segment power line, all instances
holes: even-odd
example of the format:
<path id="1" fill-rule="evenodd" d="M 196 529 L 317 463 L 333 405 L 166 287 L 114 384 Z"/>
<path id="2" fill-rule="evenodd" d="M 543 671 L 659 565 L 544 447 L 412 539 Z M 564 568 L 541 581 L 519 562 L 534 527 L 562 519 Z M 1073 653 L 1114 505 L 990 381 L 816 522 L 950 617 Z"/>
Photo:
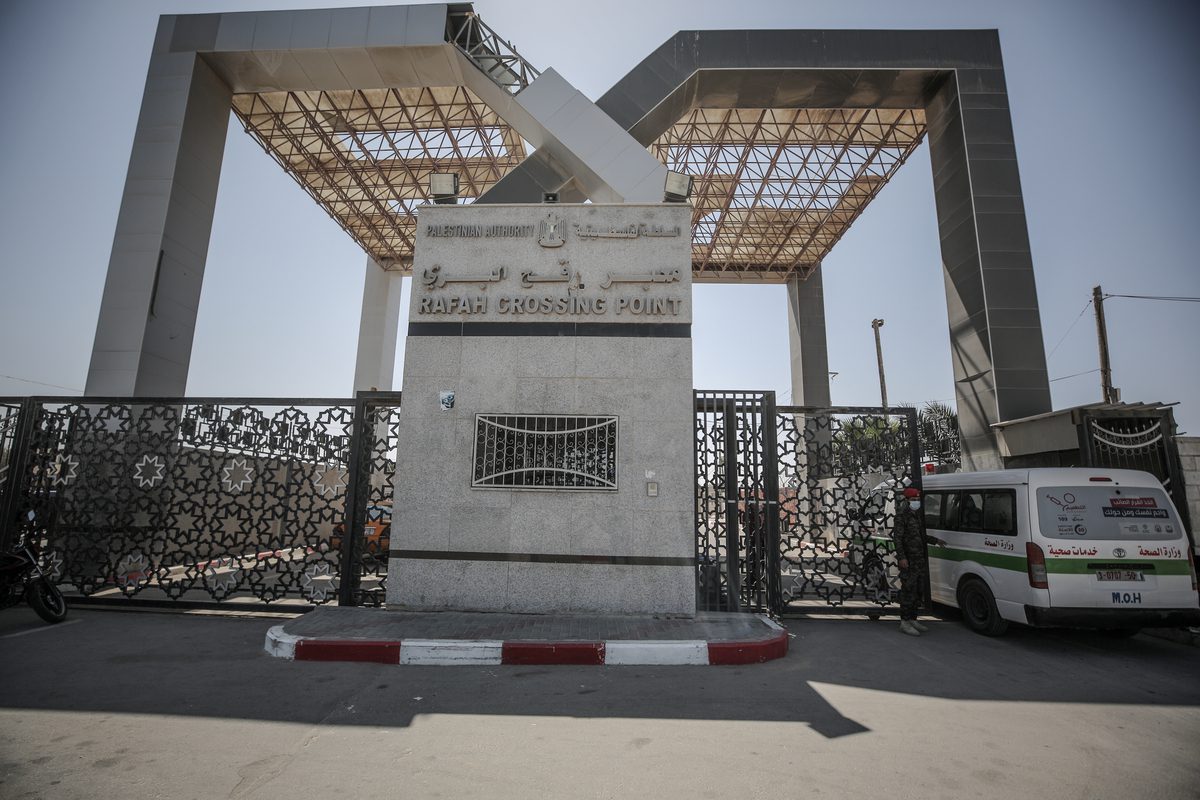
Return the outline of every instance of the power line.
<path id="1" fill-rule="evenodd" d="M 1089 299 L 1079 314 L 1047 356 L 1047 361 L 1051 357 L 1063 343 L 1075 326 L 1084 315 L 1092 304 L 1092 300 Z"/>
<path id="2" fill-rule="evenodd" d="M 1048 382 L 1054 382 L 1089 374 L 1095 373 L 1100 371 L 1099 367 L 1090 370 L 1052 379 Z"/>
<path id="3" fill-rule="evenodd" d="M 73 391 L 82 393 L 83 390 L 75 387 L 70 387 L 49 383 L 31 380 L 4 374 L 0 374 L 0 378 L 5 378 L 31 384 Z"/>
<path id="4" fill-rule="evenodd" d="M 1155 296 L 1141 295 L 1119 294 L 1105 294 L 1104 298 L 1123 298 L 1162 301 L 1189 302 L 1200 302 L 1200 297 L 1178 296 Z"/>

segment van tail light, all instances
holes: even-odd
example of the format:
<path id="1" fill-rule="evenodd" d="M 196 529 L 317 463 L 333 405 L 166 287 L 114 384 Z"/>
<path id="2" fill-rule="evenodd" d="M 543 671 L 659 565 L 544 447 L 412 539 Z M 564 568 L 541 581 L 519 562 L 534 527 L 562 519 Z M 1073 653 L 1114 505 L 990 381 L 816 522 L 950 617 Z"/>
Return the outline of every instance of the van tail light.
<path id="1" fill-rule="evenodd" d="M 1031 588 L 1048 589 L 1047 573 L 1044 553 L 1038 544 L 1031 542 L 1027 542 L 1026 547 L 1028 578 Z"/>
<path id="2" fill-rule="evenodd" d="M 1193 591 L 1197 591 L 1200 587 L 1198 587 L 1198 583 L 1194 552 L 1194 547 L 1190 546 L 1188 548 L 1188 555 L 1189 569 L 1191 577 L 1191 585 Z"/>

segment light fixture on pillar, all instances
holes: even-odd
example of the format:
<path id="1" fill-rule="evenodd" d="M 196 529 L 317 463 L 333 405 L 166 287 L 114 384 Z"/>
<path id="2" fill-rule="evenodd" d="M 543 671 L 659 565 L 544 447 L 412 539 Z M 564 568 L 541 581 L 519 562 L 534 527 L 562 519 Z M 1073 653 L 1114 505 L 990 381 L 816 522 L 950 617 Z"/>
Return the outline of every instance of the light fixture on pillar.
<path id="1" fill-rule="evenodd" d="M 459 190 L 459 177 L 457 173 L 431 173 L 429 180 L 429 194 L 435 204 L 456 204 Z"/>
<path id="2" fill-rule="evenodd" d="M 664 202 L 687 202 L 692 192 L 693 184 L 693 179 L 691 175 L 668 170 L 664 188 Z"/>

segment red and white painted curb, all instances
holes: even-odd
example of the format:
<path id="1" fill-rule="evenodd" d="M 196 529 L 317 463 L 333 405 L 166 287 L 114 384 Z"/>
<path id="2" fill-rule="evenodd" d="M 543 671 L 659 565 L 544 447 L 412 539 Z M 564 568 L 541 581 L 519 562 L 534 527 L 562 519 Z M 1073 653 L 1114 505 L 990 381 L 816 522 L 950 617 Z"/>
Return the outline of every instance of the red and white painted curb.
<path id="1" fill-rule="evenodd" d="M 393 641 L 343 640 L 302 637 L 286 633 L 282 625 L 271 628 L 266 635 L 265 650 L 272 656 L 292 660 L 362 662 L 409 665 L 471 666 L 504 665 L 731 665 L 759 663 L 784 657 L 788 649 L 788 633 L 779 625 L 765 616 L 762 621 L 776 632 L 769 639 L 746 641 L 661 640 L 615 640 L 592 642 L 572 642 L 408 639 Z"/>

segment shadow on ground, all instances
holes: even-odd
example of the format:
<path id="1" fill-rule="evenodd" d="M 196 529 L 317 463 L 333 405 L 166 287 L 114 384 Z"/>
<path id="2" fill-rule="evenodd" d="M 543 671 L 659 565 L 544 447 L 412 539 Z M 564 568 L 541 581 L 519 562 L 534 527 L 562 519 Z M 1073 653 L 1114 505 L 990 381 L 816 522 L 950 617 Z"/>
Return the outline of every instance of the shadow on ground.
<path id="1" fill-rule="evenodd" d="M 834 684 L 886 692 L 963 700 L 1200 706 L 1200 650 L 1142 635 L 1118 641 L 1096 633 L 1015 629 L 1005 638 L 991 639 L 972 634 L 950 615 L 930 621 L 931 632 L 918 639 L 899 635 L 894 620 L 808 619 L 786 621 L 793 638 L 787 659 L 745 667 L 424 667 L 284 661 L 267 656 L 262 649 L 265 633 L 278 619 L 72 609 L 73 624 L 44 630 L 26 608 L 0 613 L 0 708 L 217 717 L 317 724 L 408 726 L 418 714 L 455 714 L 803 722 L 831 739 L 867 729 L 840 714 L 812 685 Z"/>

